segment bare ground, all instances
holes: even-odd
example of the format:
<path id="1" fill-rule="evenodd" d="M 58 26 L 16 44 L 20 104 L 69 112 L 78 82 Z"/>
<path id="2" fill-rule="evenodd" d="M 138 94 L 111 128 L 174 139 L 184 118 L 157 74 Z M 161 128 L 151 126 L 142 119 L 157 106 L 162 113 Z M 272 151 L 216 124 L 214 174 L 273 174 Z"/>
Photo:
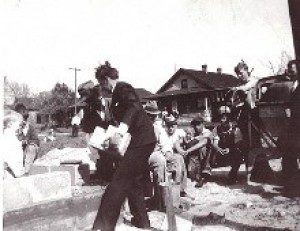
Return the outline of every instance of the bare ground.
<path id="1" fill-rule="evenodd" d="M 212 179 L 201 188 L 194 188 L 195 182 L 188 181 L 188 193 L 193 196 L 195 200 L 184 199 L 186 206 L 182 209 L 177 211 L 177 215 L 193 222 L 194 226 L 193 230 L 300 230 L 300 197 L 292 198 L 282 196 L 282 187 L 278 185 L 276 181 L 268 184 L 250 182 L 246 184 L 245 168 L 241 165 L 238 184 L 231 186 L 226 185 L 226 176 L 229 171 L 229 167 L 225 167 L 214 169 Z M 78 138 L 74 138 L 67 136 L 57 136 L 57 140 L 52 143 L 42 143 L 42 155 L 53 148 L 58 147 L 86 147 L 83 133 Z M 101 189 L 104 190 L 103 186 L 94 185 L 80 187 L 74 188 L 74 195 L 79 196 L 82 194 L 88 194 L 93 191 Z M 275 173 L 279 174 L 281 170 L 281 159 L 272 159 L 268 162 Z M 133 230 L 126 225 L 126 230 Z"/>

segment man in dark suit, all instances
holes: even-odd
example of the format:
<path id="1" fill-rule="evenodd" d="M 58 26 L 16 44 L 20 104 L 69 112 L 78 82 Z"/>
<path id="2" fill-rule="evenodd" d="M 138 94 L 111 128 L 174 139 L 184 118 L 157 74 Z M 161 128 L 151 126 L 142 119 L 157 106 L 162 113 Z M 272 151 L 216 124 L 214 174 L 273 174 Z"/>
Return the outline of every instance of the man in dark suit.
<path id="1" fill-rule="evenodd" d="M 128 131 L 131 136 L 131 141 L 115 173 L 112 181 L 108 186 L 103 195 L 99 209 L 94 223 L 93 230 L 110 231 L 114 230 L 117 220 L 119 216 L 121 207 L 127 197 L 129 205 L 133 217 L 132 224 L 140 228 L 150 228 L 150 222 L 147 214 L 144 200 L 143 183 L 143 177 L 148 166 L 148 158 L 154 149 L 156 140 L 152 123 L 144 110 L 134 89 L 130 84 L 123 82 L 118 82 L 118 71 L 110 66 L 107 61 L 105 65 L 101 65 L 96 72 L 96 76 L 102 88 L 106 88 L 112 91 L 112 98 L 111 109 L 113 117 L 118 125 L 117 131 L 112 138 L 116 140 L 123 136 Z"/>
<path id="2" fill-rule="evenodd" d="M 88 143 L 93 132 L 96 126 L 107 129 L 110 121 L 109 113 L 105 110 L 109 101 L 104 98 L 105 97 L 98 84 L 96 87 L 92 81 L 87 81 L 78 86 L 78 91 L 82 99 L 86 104 L 83 110 L 83 117 L 81 121 L 82 130 L 86 133 L 86 139 Z M 113 175 L 115 170 L 115 165 L 117 165 L 117 159 L 113 158 L 117 156 L 108 155 L 101 150 L 97 150 L 99 157 L 96 165 L 97 169 L 96 174 L 97 180 L 99 180 L 107 182 L 111 181 Z M 90 145 L 89 147 L 92 152 L 97 152 Z"/>
<path id="3" fill-rule="evenodd" d="M 289 73 L 292 80 L 294 80 L 294 84 L 291 90 L 291 94 L 289 102 L 289 108 L 290 112 L 289 125 L 288 129 L 286 142 L 284 143 L 285 151 L 282 159 L 283 181 L 285 186 L 284 191 L 285 195 L 291 197 L 300 196 L 300 190 L 299 175 L 300 171 L 298 161 L 300 158 L 300 96 L 300 84 L 299 86 L 300 78 L 300 61 L 294 60 L 289 63 Z"/>

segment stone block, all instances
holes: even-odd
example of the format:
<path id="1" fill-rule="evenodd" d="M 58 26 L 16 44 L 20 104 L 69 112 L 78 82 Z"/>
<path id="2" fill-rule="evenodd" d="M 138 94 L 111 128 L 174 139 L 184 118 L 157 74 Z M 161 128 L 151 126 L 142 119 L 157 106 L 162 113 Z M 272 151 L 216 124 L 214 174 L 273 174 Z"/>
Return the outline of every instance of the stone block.
<path id="1" fill-rule="evenodd" d="M 60 231 L 58 230 L 65 231 L 74 231 L 74 222 L 75 218 L 71 217 L 67 217 L 69 218 L 64 218 L 60 219 L 58 218 L 48 221 L 50 222 L 49 226 L 49 230 Z"/>
<path id="2" fill-rule="evenodd" d="M 34 164 L 30 169 L 29 174 L 30 175 L 42 174 L 50 172 L 50 168 L 49 166 L 37 165 Z"/>
<path id="3" fill-rule="evenodd" d="M 88 212 L 83 216 L 76 216 L 75 223 L 77 225 L 75 225 L 78 230 L 84 230 L 86 228 L 90 228 L 90 230 L 91 230 L 97 214 L 97 210 L 95 211 Z"/>
<path id="4" fill-rule="evenodd" d="M 88 165 L 70 164 L 63 164 L 65 165 L 55 166 L 50 166 L 50 171 L 53 172 L 58 172 L 65 171 L 69 172 L 69 173 L 71 177 L 71 185 L 73 186 L 77 185 L 81 185 L 85 182 L 89 182 L 90 172 L 89 174 L 89 169 Z"/>
<path id="5" fill-rule="evenodd" d="M 31 206 L 35 204 L 53 200 L 58 200 L 64 198 L 69 198 L 72 196 L 71 189 L 71 175 L 67 172 L 55 172 L 51 173 L 39 174 L 25 177 L 3 180 L 3 202 L 4 212 L 23 208 Z"/>
<path id="6" fill-rule="evenodd" d="M 9 179 L 5 179 L 3 182 L 3 210 L 6 211 L 17 209 L 29 206 L 32 202 L 32 196 L 30 192 L 26 186 L 26 179 L 24 179 L 28 177 L 24 177 L 24 178 Z"/>

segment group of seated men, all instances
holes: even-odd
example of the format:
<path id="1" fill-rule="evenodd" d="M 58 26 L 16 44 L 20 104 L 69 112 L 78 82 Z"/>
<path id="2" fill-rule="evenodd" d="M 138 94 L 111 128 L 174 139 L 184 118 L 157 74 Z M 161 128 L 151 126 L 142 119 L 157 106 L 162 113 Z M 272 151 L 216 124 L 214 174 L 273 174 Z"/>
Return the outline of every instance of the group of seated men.
<path id="1" fill-rule="evenodd" d="M 226 113 L 222 114 L 220 124 L 211 131 L 205 127 L 205 122 L 202 117 L 197 117 L 192 120 L 189 126 L 185 129 L 178 128 L 177 121 L 173 119 L 164 121 L 165 126 L 162 126 L 162 122 L 159 117 L 160 112 L 155 102 L 149 102 L 144 108 L 148 115 L 152 120 L 157 140 L 157 144 L 155 150 L 149 158 L 149 163 L 150 169 L 153 173 L 153 179 L 155 183 L 166 182 L 166 173 L 172 173 L 173 179 L 176 183 L 180 184 L 180 196 L 183 197 L 187 196 L 186 192 L 187 182 L 187 177 L 194 178 L 197 182 L 195 186 L 201 188 L 211 175 L 211 167 L 222 165 L 230 165 L 231 169 L 228 176 L 228 184 L 236 184 L 238 171 L 243 159 L 242 151 L 243 147 L 242 142 L 242 138 L 239 129 L 233 126 Z M 198 165 L 196 168 L 196 176 L 192 177 L 188 170 L 191 157 L 198 157 Z"/>

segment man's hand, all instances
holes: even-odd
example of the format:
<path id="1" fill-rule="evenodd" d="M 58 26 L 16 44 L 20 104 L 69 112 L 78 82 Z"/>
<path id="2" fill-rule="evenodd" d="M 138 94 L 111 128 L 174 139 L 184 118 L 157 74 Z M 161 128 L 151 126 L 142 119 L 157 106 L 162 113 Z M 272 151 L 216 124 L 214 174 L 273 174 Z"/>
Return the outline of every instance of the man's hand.
<path id="1" fill-rule="evenodd" d="M 186 157 L 187 156 L 189 152 L 187 151 L 183 151 L 179 153 L 184 157 Z"/>
<path id="2" fill-rule="evenodd" d="M 119 133 L 115 133 L 110 139 L 110 145 L 115 148 L 119 148 L 118 147 L 121 141 L 123 136 Z"/>
<path id="3" fill-rule="evenodd" d="M 226 149 L 219 149 L 220 154 L 223 155 L 227 155 L 229 152 L 229 148 L 224 148 Z"/>
<path id="4" fill-rule="evenodd" d="M 168 151 L 164 153 L 165 158 L 168 159 L 170 157 L 172 156 L 170 155 L 174 154 L 170 151 Z"/>
<path id="5" fill-rule="evenodd" d="M 98 149 L 94 148 L 90 146 L 89 148 L 90 150 L 89 157 L 91 160 L 91 162 L 92 160 L 95 164 L 99 158 Z"/>

